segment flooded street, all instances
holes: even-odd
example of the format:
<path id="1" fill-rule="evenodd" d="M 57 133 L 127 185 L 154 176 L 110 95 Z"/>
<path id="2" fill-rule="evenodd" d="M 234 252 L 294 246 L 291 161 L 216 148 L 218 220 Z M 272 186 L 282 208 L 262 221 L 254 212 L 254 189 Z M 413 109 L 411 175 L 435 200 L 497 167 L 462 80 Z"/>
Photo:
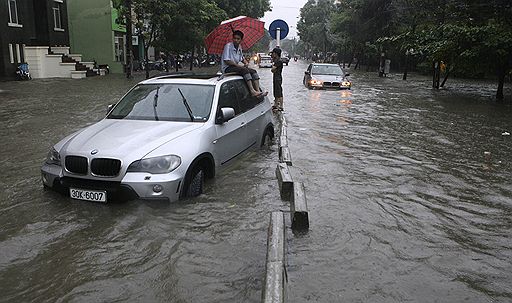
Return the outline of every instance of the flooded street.
<path id="1" fill-rule="evenodd" d="M 510 286 L 512 279 L 512 186 L 510 182 L 512 175 L 512 138 L 501 134 L 512 129 L 512 107 L 495 104 L 482 96 L 493 96 L 493 87 L 483 88 L 458 81 L 447 82 L 451 90 L 435 91 L 429 88 L 430 79 L 414 77 L 404 83 L 399 74 L 391 78 L 379 78 L 374 74 L 354 74 L 352 91 L 309 91 L 300 85 L 306 64 L 289 66 L 285 83 L 294 83 L 294 89 L 285 90 L 285 105 L 289 122 L 288 139 L 293 159 L 295 179 L 305 183 L 310 212 L 311 230 L 306 236 L 291 238 L 289 248 L 290 302 L 512 302 Z M 483 152 L 491 152 L 487 161 Z"/>
<path id="2" fill-rule="evenodd" d="M 287 234 L 288 302 L 512 302 L 512 258 L 512 136 L 503 136 L 504 132 L 512 132 L 512 105 L 491 102 L 495 86 L 474 81 L 448 80 L 447 89 L 439 91 L 430 90 L 430 78 L 411 75 L 408 81 L 401 81 L 401 75 L 385 78 L 358 71 L 352 73 L 353 88 L 349 91 L 310 91 L 301 84 L 307 63 L 298 61 L 284 68 L 284 99 L 294 179 L 305 183 L 310 215 L 310 231 L 303 235 Z M 101 204 L 73 200 L 42 188 L 39 169 L 51 145 L 67 135 L 102 118 L 109 104 L 114 103 L 141 78 L 129 81 L 120 76 L 110 75 L 82 80 L 34 80 L 26 82 L 0 82 L 1 155 L 0 206 L 0 302 L 260 302 L 264 276 L 269 211 L 289 210 L 289 204 L 280 200 L 275 173 L 278 146 L 248 153 L 208 184 L 205 195 L 173 204 L 137 201 L 111 204 Z M 270 69 L 259 69 L 263 84 L 270 92 L 272 82 Z M 510 83 L 505 92 L 510 99 Z"/>

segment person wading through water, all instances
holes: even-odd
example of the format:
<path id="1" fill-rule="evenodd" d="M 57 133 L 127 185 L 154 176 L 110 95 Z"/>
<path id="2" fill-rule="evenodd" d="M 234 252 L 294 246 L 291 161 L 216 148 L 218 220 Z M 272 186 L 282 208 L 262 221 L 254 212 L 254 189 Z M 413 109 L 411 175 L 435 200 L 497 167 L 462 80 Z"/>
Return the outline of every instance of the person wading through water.
<path id="1" fill-rule="evenodd" d="M 272 58 L 273 60 L 273 64 L 271 70 L 273 74 L 273 93 L 275 99 L 273 109 L 280 111 L 283 111 L 283 102 L 282 81 L 283 81 L 282 77 L 283 63 L 281 59 L 281 48 L 274 48 L 271 53 Z"/>

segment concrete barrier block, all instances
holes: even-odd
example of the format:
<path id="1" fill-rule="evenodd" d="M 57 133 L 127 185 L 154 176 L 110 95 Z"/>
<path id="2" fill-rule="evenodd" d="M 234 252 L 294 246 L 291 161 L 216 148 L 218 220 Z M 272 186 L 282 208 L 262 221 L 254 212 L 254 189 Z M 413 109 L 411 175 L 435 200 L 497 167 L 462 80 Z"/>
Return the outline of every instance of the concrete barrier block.
<path id="1" fill-rule="evenodd" d="M 285 136 L 281 135 L 280 138 L 279 145 L 282 146 L 288 146 L 288 141 L 287 136 Z"/>
<path id="2" fill-rule="evenodd" d="M 286 146 L 287 147 L 283 147 L 279 150 L 281 151 L 280 154 L 279 160 L 281 163 L 285 163 L 289 166 L 292 166 L 292 162 L 291 155 L 289 148 Z"/>
<path id="3" fill-rule="evenodd" d="M 285 265 L 285 227 L 284 214 L 281 212 L 272 212 L 270 216 L 270 221 L 267 240 L 267 250 L 266 269 L 265 280 L 262 295 L 262 302 L 267 303 L 281 303 L 285 302 L 286 292 L 286 287 L 287 279 Z"/>
<path id="4" fill-rule="evenodd" d="M 281 129 L 280 136 L 284 136 L 287 137 L 287 126 L 283 125 L 282 127 L 281 125 Z"/>
<path id="5" fill-rule="evenodd" d="M 281 157 L 282 153 L 282 148 L 284 147 L 288 147 L 288 141 L 286 136 L 282 136 L 282 134 L 279 138 L 278 153 L 279 157 Z"/>
<path id="6" fill-rule="evenodd" d="M 288 165 L 285 163 L 278 163 L 276 170 L 276 176 L 278 180 L 278 183 L 280 191 L 281 198 L 286 201 L 290 201 L 292 199 L 293 193 L 293 189 L 294 187 L 292 177 L 289 171 Z"/>
<path id="7" fill-rule="evenodd" d="M 298 182 L 298 183 L 294 185 L 294 192 L 292 201 L 291 206 L 291 214 L 292 230 L 309 230 L 309 215 L 306 198 L 304 185 L 302 182 Z"/>
<path id="8" fill-rule="evenodd" d="M 282 123 L 283 113 L 282 111 L 277 111 L 276 113 L 275 111 L 276 118 L 278 122 L 279 123 L 281 124 Z"/>

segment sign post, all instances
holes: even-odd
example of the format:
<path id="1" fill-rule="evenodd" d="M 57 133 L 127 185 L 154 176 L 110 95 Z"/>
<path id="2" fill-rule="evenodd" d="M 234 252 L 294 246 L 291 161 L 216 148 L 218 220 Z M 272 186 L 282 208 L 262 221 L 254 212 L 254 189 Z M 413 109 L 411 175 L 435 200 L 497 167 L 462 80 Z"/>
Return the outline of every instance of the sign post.
<path id="1" fill-rule="evenodd" d="M 284 20 L 279 19 L 276 19 L 270 24 L 269 28 L 269 32 L 272 38 L 276 39 L 277 45 L 278 48 L 280 45 L 280 41 L 285 38 L 288 34 L 289 30 L 289 28 L 287 24 Z"/>

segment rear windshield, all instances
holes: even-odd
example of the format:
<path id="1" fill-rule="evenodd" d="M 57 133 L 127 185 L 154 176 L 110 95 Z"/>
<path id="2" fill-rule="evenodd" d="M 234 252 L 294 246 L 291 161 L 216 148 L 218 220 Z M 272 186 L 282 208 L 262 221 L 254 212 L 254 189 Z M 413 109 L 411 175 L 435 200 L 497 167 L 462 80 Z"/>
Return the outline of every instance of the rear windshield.
<path id="1" fill-rule="evenodd" d="M 213 100 L 215 86 L 209 85 L 173 84 L 140 84 L 131 90 L 115 107 L 106 118 L 109 119 L 124 119 L 139 120 L 203 122 L 207 121 L 209 117 Z M 187 104 L 190 110 L 187 109 Z"/>

